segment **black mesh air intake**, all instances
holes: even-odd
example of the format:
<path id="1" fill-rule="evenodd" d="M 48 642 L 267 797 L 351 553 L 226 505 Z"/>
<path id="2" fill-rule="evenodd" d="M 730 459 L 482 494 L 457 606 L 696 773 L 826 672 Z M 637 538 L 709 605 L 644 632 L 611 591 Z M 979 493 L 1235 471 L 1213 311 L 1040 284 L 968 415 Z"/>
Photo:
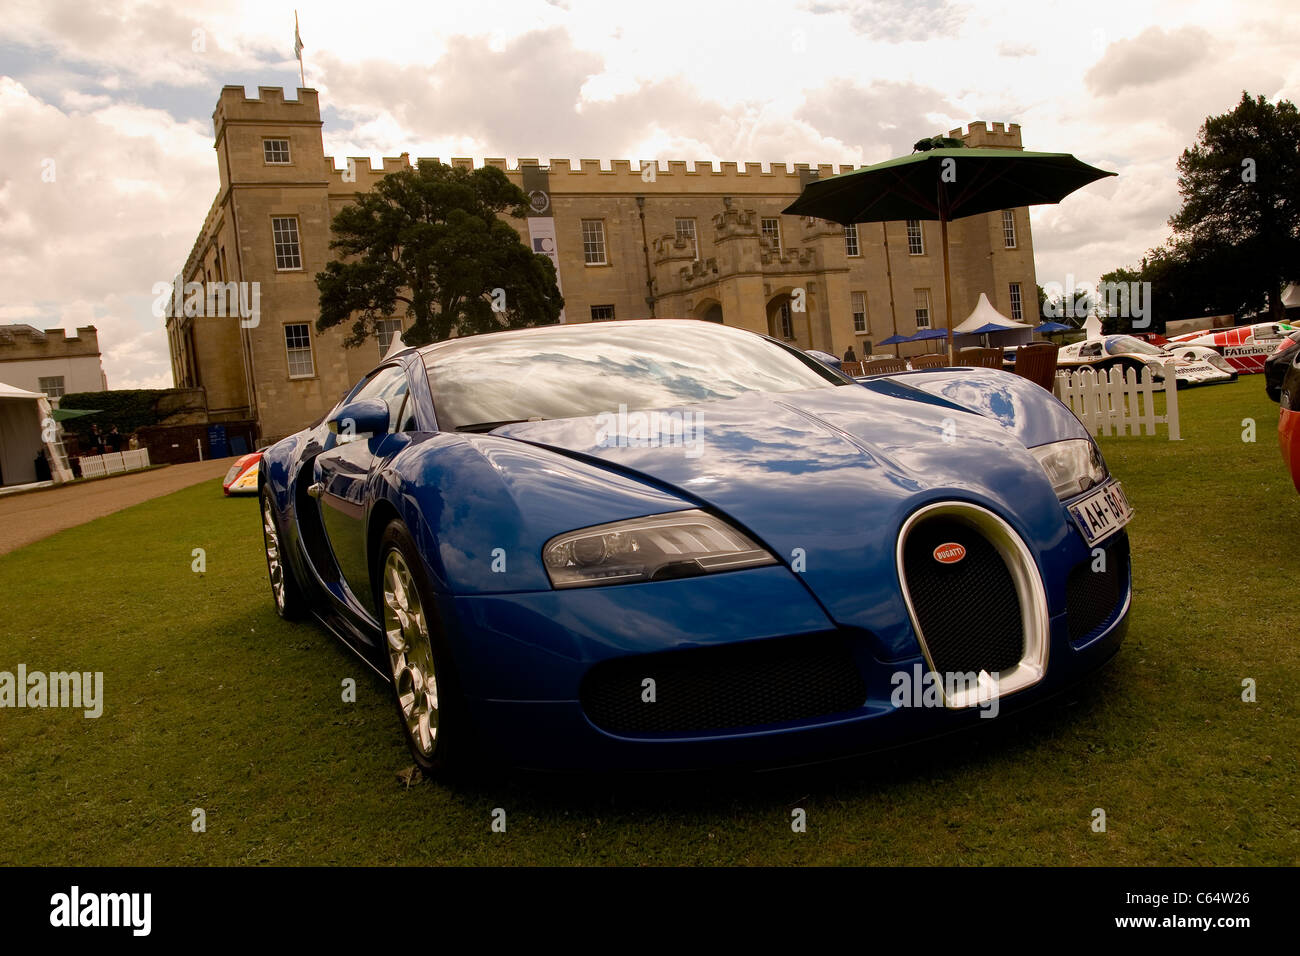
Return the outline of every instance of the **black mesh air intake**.
<path id="1" fill-rule="evenodd" d="M 836 635 L 813 635 L 635 656 L 599 663 L 588 672 L 580 691 L 583 708 L 592 723 L 609 732 L 627 736 L 716 731 L 753 727 L 830 715 L 860 708 L 866 699 L 866 688 L 844 640 Z M 643 702 L 643 680 L 654 679 L 655 702 Z"/>
<path id="2" fill-rule="evenodd" d="M 945 515 L 922 519 L 909 531 L 903 552 L 903 570 L 924 643 L 938 675 L 1007 671 L 1018 663 L 1024 653 L 1024 631 L 1019 600 L 1011 573 L 996 548 L 976 530 Z M 941 545 L 960 544 L 966 551 L 963 559 L 951 564 L 940 563 L 934 553 Z"/>
<path id="3" fill-rule="evenodd" d="M 1127 574 L 1125 557 L 1120 549 L 1106 548 L 1104 568 L 1093 571 L 1095 561 L 1091 558 L 1077 565 L 1071 572 L 1066 582 L 1067 616 L 1069 638 L 1072 643 L 1083 641 L 1101 629 L 1113 615 L 1123 595 L 1124 582 Z"/>

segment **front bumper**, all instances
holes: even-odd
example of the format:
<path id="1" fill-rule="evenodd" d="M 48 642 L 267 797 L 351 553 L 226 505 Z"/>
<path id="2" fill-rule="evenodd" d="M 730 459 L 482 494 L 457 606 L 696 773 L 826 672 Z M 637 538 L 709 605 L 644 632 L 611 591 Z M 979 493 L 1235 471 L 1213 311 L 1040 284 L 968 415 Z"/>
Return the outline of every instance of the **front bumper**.
<path id="1" fill-rule="evenodd" d="M 984 716 L 994 705 L 955 709 L 920 702 L 896 705 L 899 674 L 921 676 L 928 668 L 917 641 L 905 655 L 890 657 L 888 647 L 867 630 L 832 620 L 793 573 L 779 566 L 678 581 L 572 591 L 456 598 L 453 645 L 480 742 L 490 760 L 519 767 L 554 769 L 655 770 L 794 765 L 884 749 L 992 722 L 1061 692 L 1113 657 L 1126 634 L 1131 588 L 1128 540 L 1122 530 L 1104 543 L 1111 560 L 1122 562 L 1121 599 L 1086 633 L 1071 634 L 1065 584 L 1071 570 L 1092 559 L 1091 551 L 1073 530 L 1070 543 L 1045 578 L 1049 604 L 1049 654 L 1046 675 L 1035 685 L 998 698 L 993 719 Z M 721 731 L 631 734 L 613 733 L 595 724 L 580 699 L 583 678 L 600 662 L 679 649 L 694 649 L 799 636 L 811 643 L 833 638 L 847 646 L 867 692 L 859 707 L 832 714 Z"/>

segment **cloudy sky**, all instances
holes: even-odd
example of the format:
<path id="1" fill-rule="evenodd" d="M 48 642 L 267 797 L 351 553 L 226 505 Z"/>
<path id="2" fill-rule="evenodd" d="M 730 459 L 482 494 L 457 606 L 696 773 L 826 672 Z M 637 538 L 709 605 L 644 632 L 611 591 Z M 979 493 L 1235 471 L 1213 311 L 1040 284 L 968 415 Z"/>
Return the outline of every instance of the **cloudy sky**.
<path id="1" fill-rule="evenodd" d="M 1032 213 L 1039 282 L 1092 279 L 1112 267 L 1132 263 L 1167 236 L 1166 219 L 1178 207 L 1175 162 L 1206 116 L 1231 109 L 1242 92 L 1300 100 L 1300 7 L 1291 0 L 1054 3 L 1040 0 L 977 4 L 928 0 L 535 0 L 331 3 L 298 0 L 308 84 L 321 91 L 326 154 L 570 158 L 631 158 L 863 164 L 908 152 L 913 141 L 979 120 L 1021 123 L 1027 149 L 1067 151 L 1120 175 Z M 164 333 L 150 310 L 153 283 L 168 280 L 183 263 L 218 186 L 210 119 L 221 85 L 298 87 L 293 2 L 187 2 L 7 0 L 0 24 L 0 322 L 27 322 L 41 328 L 98 326 L 110 388 L 172 385 Z"/>

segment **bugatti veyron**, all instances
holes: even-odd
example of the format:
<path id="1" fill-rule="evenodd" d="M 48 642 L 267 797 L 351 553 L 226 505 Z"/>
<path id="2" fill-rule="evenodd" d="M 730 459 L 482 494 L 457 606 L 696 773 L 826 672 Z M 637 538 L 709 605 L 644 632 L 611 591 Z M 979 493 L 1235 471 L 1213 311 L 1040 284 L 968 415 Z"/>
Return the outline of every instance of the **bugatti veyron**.
<path id="1" fill-rule="evenodd" d="M 879 748 L 976 725 L 1064 690 L 1116 653 L 1125 631 L 1131 592 L 1126 524 L 1133 512 L 1092 439 L 1068 409 L 1038 385 L 998 370 L 937 368 L 856 382 L 795 348 L 758 334 L 703 321 L 649 320 L 554 326 L 460 338 L 391 354 L 316 424 L 265 449 L 257 476 L 271 594 L 281 616 L 314 616 L 388 681 L 402 733 L 418 766 L 434 774 L 476 757 L 528 767 L 641 769 L 793 764 Z"/>

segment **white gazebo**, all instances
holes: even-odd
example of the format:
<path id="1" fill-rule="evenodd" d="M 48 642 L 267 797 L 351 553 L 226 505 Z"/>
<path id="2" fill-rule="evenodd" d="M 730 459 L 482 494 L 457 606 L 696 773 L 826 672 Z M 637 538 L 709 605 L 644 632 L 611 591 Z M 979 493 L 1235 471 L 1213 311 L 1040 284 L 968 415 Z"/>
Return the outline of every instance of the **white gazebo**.
<path id="1" fill-rule="evenodd" d="M 992 305 L 985 293 L 981 292 L 975 308 L 966 319 L 953 330 L 955 336 L 998 335 L 997 345 L 1008 346 L 1026 344 L 1032 340 L 1034 326 L 1005 317 Z"/>
<path id="2" fill-rule="evenodd" d="M 53 434 L 53 419 L 51 407 L 46 395 L 0 383 L 0 485 L 8 486 L 35 483 L 37 479 L 36 460 L 44 448 L 51 470 L 51 478 L 57 483 L 72 479 L 54 442 L 45 440 Z"/>

